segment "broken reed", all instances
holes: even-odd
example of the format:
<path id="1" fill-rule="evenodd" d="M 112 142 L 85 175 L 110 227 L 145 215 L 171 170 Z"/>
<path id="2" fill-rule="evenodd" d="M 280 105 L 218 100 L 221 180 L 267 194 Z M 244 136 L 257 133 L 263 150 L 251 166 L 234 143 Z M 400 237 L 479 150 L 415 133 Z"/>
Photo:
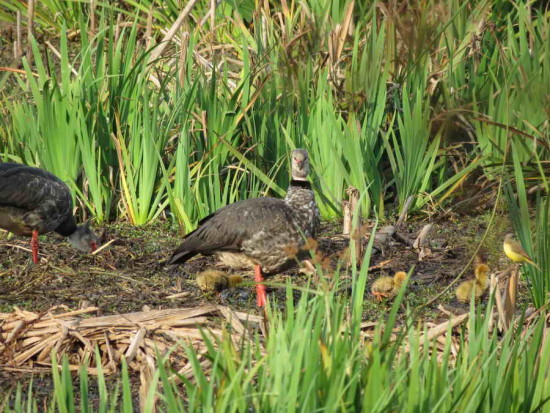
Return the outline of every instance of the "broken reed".
<path id="1" fill-rule="evenodd" d="M 134 370 L 139 372 L 145 367 L 152 367 L 158 354 L 167 354 L 170 349 L 181 342 L 185 342 L 198 350 L 202 343 L 205 333 L 228 340 L 242 340 L 245 329 L 240 319 L 257 322 L 259 317 L 251 314 L 237 313 L 226 307 L 205 306 L 190 308 L 155 310 L 117 315 L 84 318 L 81 316 L 95 313 L 99 308 L 91 307 L 73 311 L 59 312 L 65 306 L 60 306 L 41 313 L 34 313 L 16 308 L 12 313 L 0 313 L 0 364 L 15 371 L 19 368 L 43 370 L 43 366 L 51 366 L 54 354 L 58 359 L 67 354 L 71 361 L 71 370 L 78 370 L 78 366 L 99 363 L 104 374 L 116 373 L 122 359 Z M 172 367 L 185 371 L 191 369 L 188 360 L 175 352 L 170 360 Z M 235 335 L 225 334 L 220 327 L 222 318 Z M 98 361 L 93 359 L 97 349 L 101 355 Z"/>
<path id="2" fill-rule="evenodd" d="M 147 3 L 121 10 L 107 4 L 94 3 L 94 19 L 89 18 L 88 4 L 36 3 L 35 33 L 55 33 L 60 42 L 39 44 L 30 36 L 33 64 L 22 58 L 25 73 L 3 71 L 0 83 L 9 85 L 0 99 L 0 157 L 46 167 L 73 185 L 78 201 L 100 221 L 123 217 L 140 226 L 169 211 L 185 232 L 191 230 L 200 218 L 229 202 L 267 193 L 282 195 L 289 179 L 284 161 L 290 147 L 306 147 L 311 153 L 314 181 L 323 217 L 337 216 L 348 185 L 360 190 L 362 213 L 384 215 L 387 204 L 395 205 L 397 214 L 412 196 L 411 212 L 448 198 L 480 164 L 489 179 L 495 179 L 494 165 L 504 162 L 503 153 L 512 135 L 521 140 L 516 149 L 520 162 L 534 159 L 533 168 L 525 168 L 533 184 L 542 183 L 548 157 L 547 90 L 539 85 L 549 85 L 550 47 L 547 42 L 550 17 L 522 0 L 513 7 L 486 1 L 435 3 L 396 10 L 384 3 L 367 4 L 345 0 L 310 5 L 305 2 L 257 3 L 254 10 L 224 2 L 213 9 L 209 1 L 197 1 L 179 29 L 185 36 L 174 35 L 161 57 L 150 64 L 152 50 L 147 45 L 159 43 L 181 12 L 174 4 Z M 17 22 L 17 11 L 2 8 L 0 19 Z M 219 21 L 244 22 L 211 27 Z M 456 141 L 472 143 L 469 147 L 453 146 Z M 19 10 L 25 23 L 26 10 Z"/>

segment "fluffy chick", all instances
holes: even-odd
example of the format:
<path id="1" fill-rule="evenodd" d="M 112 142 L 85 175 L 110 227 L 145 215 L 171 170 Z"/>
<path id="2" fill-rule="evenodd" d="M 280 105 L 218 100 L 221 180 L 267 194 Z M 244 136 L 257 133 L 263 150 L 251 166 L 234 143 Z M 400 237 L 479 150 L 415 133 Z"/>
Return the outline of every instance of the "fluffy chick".
<path id="1" fill-rule="evenodd" d="M 242 277 L 238 275 L 228 275 L 220 271 L 212 270 L 208 270 L 197 274 L 196 279 L 197 284 L 202 291 L 213 291 L 220 292 L 225 289 L 234 287 L 239 284 L 243 281 Z"/>
<path id="2" fill-rule="evenodd" d="M 476 281 L 479 286 L 485 290 L 489 287 L 489 281 L 488 274 L 490 270 L 489 266 L 485 264 L 480 264 L 476 266 L 475 271 L 475 275 Z"/>
<path id="3" fill-rule="evenodd" d="M 475 279 L 466 281 L 460 284 L 457 288 L 455 292 L 458 300 L 464 302 L 469 302 L 472 292 L 472 288 L 474 290 L 475 300 L 479 299 L 484 293 L 487 289 L 489 285 L 488 272 L 490 271 L 489 267 L 485 264 L 478 264 L 475 269 Z"/>
<path id="4" fill-rule="evenodd" d="M 375 280 L 371 288 L 371 293 L 375 296 L 378 301 L 382 301 L 383 298 L 392 298 L 396 296 L 401 286 L 407 277 L 407 273 L 400 271 L 395 274 L 394 277 L 384 276 L 379 278 Z"/>

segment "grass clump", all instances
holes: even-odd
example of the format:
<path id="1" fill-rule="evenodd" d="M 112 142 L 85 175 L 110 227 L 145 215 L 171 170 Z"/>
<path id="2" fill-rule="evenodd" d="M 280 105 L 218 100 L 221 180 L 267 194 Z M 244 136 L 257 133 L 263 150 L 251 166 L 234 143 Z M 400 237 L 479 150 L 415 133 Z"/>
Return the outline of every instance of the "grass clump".
<path id="1" fill-rule="evenodd" d="M 415 197 L 410 211 L 422 209 L 427 203 L 448 200 L 480 164 L 488 181 L 498 180 L 498 166 L 509 162 L 504 156 L 510 137 L 517 137 L 515 151 L 534 185 L 545 181 L 550 146 L 546 111 L 549 81 L 548 14 L 526 2 L 414 2 L 388 5 L 380 1 L 372 4 L 343 0 L 309 5 L 303 2 L 221 3 L 210 17 L 210 1 L 197 1 L 189 18 L 159 58 L 151 61 L 152 52 L 179 13 L 175 4 L 133 3 L 123 8 L 107 4 L 61 4 L 49 2 L 37 3 L 36 34 L 40 41 L 30 40 L 32 54 L 21 59 L 24 72 L 7 70 L 0 81 L 8 85 L 0 100 L 1 159 L 14 159 L 49 169 L 73 185 L 78 199 L 100 221 L 124 217 L 137 226 L 152 222 L 167 206 L 184 233 L 192 229 L 199 219 L 228 202 L 268 193 L 282 195 L 289 179 L 283 166 L 289 148 L 305 146 L 310 152 L 323 217 L 338 217 L 348 185 L 360 189 L 363 216 L 401 212 L 408 197 Z M 20 4 L 0 9 L 0 21 L 16 22 L 16 8 L 25 16 L 26 9 Z M 55 34 L 55 44 L 41 48 L 43 38 Z"/>

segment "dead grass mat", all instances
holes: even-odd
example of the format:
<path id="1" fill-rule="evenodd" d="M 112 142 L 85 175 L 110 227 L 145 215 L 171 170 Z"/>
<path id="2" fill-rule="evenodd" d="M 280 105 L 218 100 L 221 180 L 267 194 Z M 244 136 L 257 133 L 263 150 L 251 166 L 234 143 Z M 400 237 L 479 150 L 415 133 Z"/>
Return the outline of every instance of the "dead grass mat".
<path id="1" fill-rule="evenodd" d="M 58 306 L 44 312 L 38 313 L 16 309 L 10 313 L 0 313 L 0 366 L 5 369 L 26 371 L 51 369 L 53 354 L 58 360 L 64 355 L 68 356 L 70 370 L 77 370 L 83 365 L 88 365 L 90 374 L 96 374 L 98 362 L 106 375 L 117 373 L 121 361 L 124 357 L 131 370 L 142 372 L 144 367 L 153 372 L 159 357 L 167 357 L 172 367 L 181 372 L 190 371 L 190 365 L 183 344 L 190 346 L 203 358 L 206 351 L 205 340 L 231 339 L 236 344 L 249 339 L 249 326 L 258 326 L 263 321 L 258 316 L 234 311 L 227 307 L 217 306 L 156 310 L 98 317 L 89 317 L 90 313 L 96 312 L 98 308 L 92 307 L 71 311 L 64 306 Z"/>

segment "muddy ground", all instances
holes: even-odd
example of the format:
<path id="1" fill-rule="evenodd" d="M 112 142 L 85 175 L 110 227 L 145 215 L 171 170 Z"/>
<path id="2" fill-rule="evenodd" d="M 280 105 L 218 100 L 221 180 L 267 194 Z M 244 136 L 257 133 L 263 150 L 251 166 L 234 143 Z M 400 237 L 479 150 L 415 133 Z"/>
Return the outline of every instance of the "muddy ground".
<path id="1" fill-rule="evenodd" d="M 83 255 L 71 248 L 66 241 L 54 234 L 40 237 L 41 263 L 35 266 L 30 259 L 29 240 L 0 231 L 0 312 L 11 312 L 15 307 L 38 312 L 63 304 L 72 310 L 93 305 L 100 309 L 96 315 L 104 315 L 154 309 L 197 306 L 208 303 L 220 303 L 241 311 L 256 312 L 254 287 L 247 283 L 219 294 L 202 292 L 195 283 L 195 275 L 201 271 L 213 268 L 244 276 L 245 281 L 252 281 L 252 272 L 233 271 L 218 265 L 213 257 L 196 257 L 184 265 L 168 266 L 163 264 L 181 240 L 176 227 L 167 222 L 139 228 L 124 224 L 95 227 L 103 243 L 115 240 L 97 255 Z M 377 303 L 369 293 L 371 283 L 376 277 L 414 268 L 403 306 L 415 309 L 440 293 L 467 264 L 481 239 L 489 221 L 489 214 L 475 216 L 450 218 L 435 224 L 430 239 L 430 249 L 422 261 L 410 245 L 392 238 L 382 251 L 376 251 L 371 258 L 364 313 L 364 321 L 375 321 L 386 314 L 391 306 L 389 302 Z M 506 215 L 497 215 L 494 226 L 483 247 L 485 257 L 493 272 L 503 270 L 510 265 L 501 253 L 501 239 L 509 229 Z M 295 267 L 283 273 L 269 277 L 267 281 L 275 285 L 267 288 L 271 300 L 283 309 L 286 295 L 285 283 L 290 280 L 293 286 L 316 288 L 315 277 L 303 274 Z M 341 222 L 324 223 L 318 249 L 334 268 L 347 244 L 346 239 L 340 236 Z M 417 313 L 417 317 L 435 322 L 445 317 L 437 308 L 440 303 L 455 313 L 468 311 L 468 305 L 457 302 L 453 287 L 434 302 Z M 3 371 L 0 364 L 0 395 L 12 388 L 17 381 L 27 383 L 30 375 Z M 427 221 L 418 218 L 407 224 L 399 233 L 413 240 Z M 341 271 L 341 291 L 344 297 L 351 291 L 351 267 L 344 265 Z M 47 395 L 52 382 L 45 377 L 33 377 L 34 382 L 40 393 Z M 528 303 L 528 295 L 525 285 L 520 284 L 519 309 Z M 473 268 L 467 268 L 465 278 L 473 278 Z M 299 297 L 301 291 L 295 290 L 294 298 Z"/>

